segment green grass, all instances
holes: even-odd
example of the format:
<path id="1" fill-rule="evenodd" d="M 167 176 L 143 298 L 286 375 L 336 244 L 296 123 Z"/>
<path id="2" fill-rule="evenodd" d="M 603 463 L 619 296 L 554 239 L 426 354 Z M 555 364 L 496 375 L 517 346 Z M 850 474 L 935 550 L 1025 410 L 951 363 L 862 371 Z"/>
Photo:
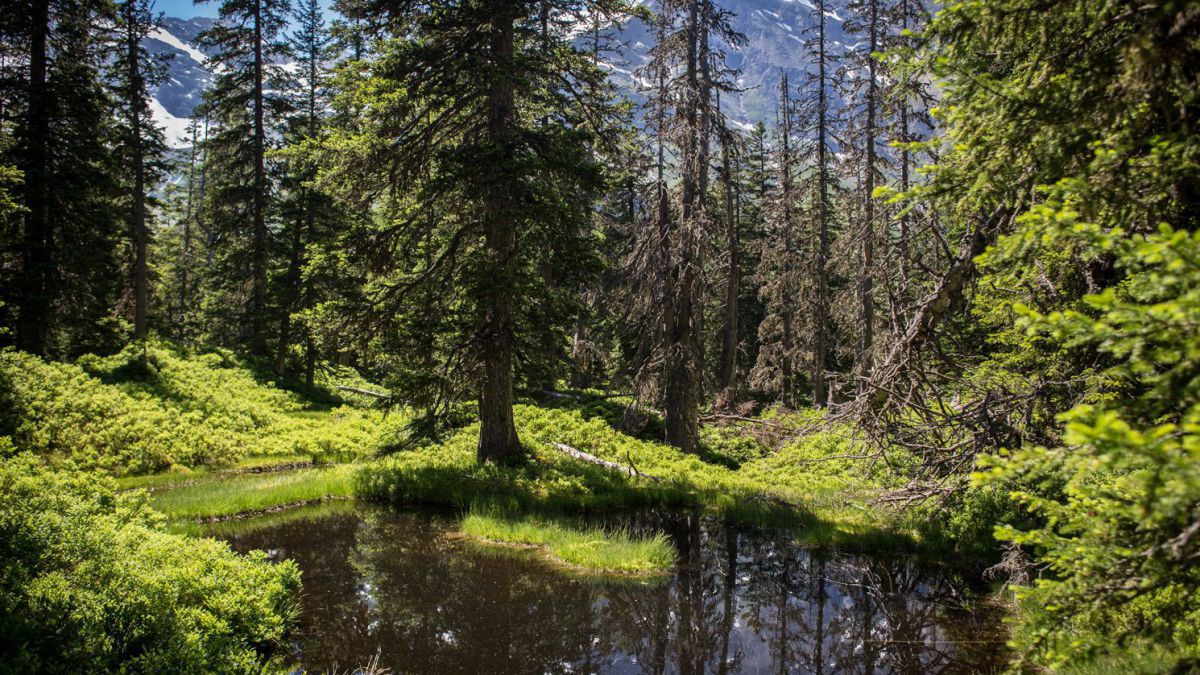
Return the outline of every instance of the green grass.
<path id="1" fill-rule="evenodd" d="M 273 508 L 312 502 L 329 498 L 348 498 L 353 496 L 353 475 L 356 468 L 351 465 L 338 465 L 326 468 L 303 469 L 294 471 L 241 475 L 231 478 L 209 480 L 155 492 L 150 497 L 150 505 L 173 520 L 198 520 L 222 518 L 263 512 Z"/>
<path id="2" fill-rule="evenodd" d="M 596 528 L 578 528 L 545 518 L 510 516 L 485 510 L 471 512 L 461 523 L 461 531 L 473 539 L 484 543 L 535 548 L 551 560 L 578 571 L 593 574 L 611 574 L 650 577 L 668 575 L 675 563 L 674 553 L 665 536 L 658 534 L 648 537 L 637 537 L 624 530 L 608 531 Z"/>
<path id="3" fill-rule="evenodd" d="M 293 454 L 294 455 L 248 457 L 234 463 L 226 469 L 219 469 L 203 466 L 192 469 L 177 466 L 174 470 L 161 473 L 132 476 L 123 476 L 115 480 L 119 489 L 124 490 L 141 488 L 153 491 L 158 489 L 187 483 L 204 481 L 218 475 L 235 475 L 239 473 L 266 472 L 279 467 L 291 467 L 295 465 L 310 464 L 314 461 L 311 455 Z"/>
<path id="4" fill-rule="evenodd" d="M 518 431 L 532 458 L 519 466 L 478 465 L 475 460 L 478 425 L 467 426 L 444 442 L 404 452 L 362 466 L 356 477 L 356 492 L 366 498 L 405 504 L 436 504 L 468 509 L 479 503 L 493 504 L 507 512 L 571 513 L 632 508 L 701 508 L 742 523 L 790 527 L 808 544 L 915 551 L 920 546 L 914 526 L 892 513 L 869 505 L 870 498 L 888 487 L 896 478 L 884 474 L 868 475 L 844 460 L 822 461 L 847 454 L 847 440 L 832 433 L 815 434 L 765 456 L 747 461 L 736 469 L 708 462 L 661 443 L 632 437 L 614 429 L 607 421 L 571 410 L 518 405 L 515 409 Z M 630 479 L 614 471 L 569 458 L 554 450 L 552 444 L 559 441 L 610 461 L 633 465 L 652 479 Z"/>
<path id="5" fill-rule="evenodd" d="M 1145 644 L 1135 644 L 1118 652 L 1100 656 L 1088 662 L 1068 665 L 1060 671 L 1064 675 L 1157 675 L 1171 673 L 1196 672 L 1183 663 L 1180 654 L 1175 653 L 1164 647 Z"/>
<path id="6" fill-rule="evenodd" d="M 307 390 L 306 395 L 282 389 L 279 382 L 263 377 L 248 363 L 223 350 L 194 351 L 165 341 L 150 341 L 109 356 L 84 355 L 74 363 L 50 362 L 19 352 L 0 352 L 0 427 L 10 431 L 17 449 L 34 452 L 53 465 L 73 465 L 121 476 L 235 466 L 247 457 L 306 455 L 318 461 L 347 461 L 367 456 L 388 445 L 408 420 L 402 412 L 390 415 L 355 400 L 344 400 L 333 394 L 336 379 Z"/>

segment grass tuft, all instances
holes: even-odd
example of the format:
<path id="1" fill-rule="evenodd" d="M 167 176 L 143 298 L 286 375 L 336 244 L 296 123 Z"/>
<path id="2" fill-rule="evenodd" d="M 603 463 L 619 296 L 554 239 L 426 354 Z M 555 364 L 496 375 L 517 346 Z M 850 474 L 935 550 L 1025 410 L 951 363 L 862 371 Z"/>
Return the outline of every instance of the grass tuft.
<path id="1" fill-rule="evenodd" d="M 152 494 L 149 500 L 151 506 L 173 520 L 203 520 L 225 518 L 265 512 L 275 508 L 304 504 L 332 498 L 349 498 L 353 496 L 353 476 L 355 469 L 352 465 L 338 465 L 325 468 L 300 469 L 295 471 L 240 475 L 233 478 L 208 480 L 171 489 L 164 489 Z"/>
<path id="2" fill-rule="evenodd" d="M 585 573 L 652 577 L 670 574 L 675 561 L 674 553 L 665 536 L 660 533 L 647 537 L 635 536 L 625 530 L 608 531 L 597 528 L 576 528 L 564 523 L 539 517 L 518 517 L 487 510 L 476 510 L 467 515 L 461 525 L 462 532 L 474 539 L 484 543 L 535 548 L 551 559 L 566 566 Z"/>

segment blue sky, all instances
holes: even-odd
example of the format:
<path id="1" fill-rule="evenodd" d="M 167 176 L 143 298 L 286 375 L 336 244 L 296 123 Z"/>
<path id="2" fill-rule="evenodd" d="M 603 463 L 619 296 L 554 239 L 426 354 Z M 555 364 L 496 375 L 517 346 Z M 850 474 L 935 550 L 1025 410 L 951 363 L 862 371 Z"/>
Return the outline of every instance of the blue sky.
<path id="1" fill-rule="evenodd" d="M 156 9 L 170 17 L 189 18 L 199 16 L 216 17 L 221 3 L 220 0 L 213 0 L 196 4 L 191 0 L 156 0 L 155 5 Z M 321 4 L 327 7 L 331 4 L 331 0 L 322 0 Z"/>

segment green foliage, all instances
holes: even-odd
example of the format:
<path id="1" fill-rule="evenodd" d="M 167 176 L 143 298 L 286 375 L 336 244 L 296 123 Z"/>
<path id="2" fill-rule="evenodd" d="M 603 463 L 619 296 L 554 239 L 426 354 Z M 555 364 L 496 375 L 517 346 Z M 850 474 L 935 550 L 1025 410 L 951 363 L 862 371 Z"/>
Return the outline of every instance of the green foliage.
<path id="1" fill-rule="evenodd" d="M 83 356 L 77 364 L 49 363 L 21 352 L 0 352 L 0 378 L 5 393 L 0 399 L 0 429 L 13 436 L 18 446 L 56 460 L 69 459 L 82 466 L 100 468 L 116 474 L 150 473 L 175 466 L 226 465 L 248 456 L 276 456 L 306 454 L 321 462 L 362 456 L 378 449 L 389 435 L 389 425 L 402 425 L 405 417 L 344 406 L 331 410 L 305 410 L 304 399 L 259 382 L 238 360 L 224 352 L 191 354 L 163 344 L 133 345 L 110 357 Z"/>
<path id="2" fill-rule="evenodd" d="M 262 552 L 246 557 L 233 554 L 226 545 L 212 540 L 189 539 L 165 533 L 140 494 L 116 494 L 111 479 L 76 471 L 52 472 L 28 452 L 0 461 L 0 670 L 19 672 L 259 672 L 290 626 L 300 573 L 293 563 L 270 564 Z"/>
<path id="3" fill-rule="evenodd" d="M 1066 199 L 1048 202 L 1031 214 L 1046 235 L 1071 239 L 1080 248 L 1111 255 L 1126 274 L 1123 284 L 1084 298 L 1086 309 L 1043 314 L 1020 307 L 1026 329 L 1072 348 L 1092 348 L 1110 357 L 1112 365 L 1096 376 L 1094 403 L 1079 405 L 1064 415 L 1063 448 L 1030 447 L 992 461 L 983 481 L 1012 486 L 1014 497 L 1045 524 L 1025 531 L 1002 527 L 997 536 L 1035 549 L 1051 573 L 1020 592 L 1022 603 L 1043 608 L 1027 617 L 1014 637 L 1019 648 L 1055 666 L 1138 636 L 1200 656 L 1200 565 L 1200 420 L 1200 344 L 1194 339 L 1200 322 L 1200 233 L 1177 232 L 1165 225 L 1155 234 L 1131 238 L 1120 228 L 1105 229 L 1082 221 Z"/>
<path id="4" fill-rule="evenodd" d="M 669 574 L 674 564 L 674 550 L 661 532 L 648 537 L 639 537 L 622 530 L 610 531 L 598 528 L 582 528 L 544 518 L 511 516 L 493 510 L 475 509 L 464 518 L 460 527 L 465 534 L 485 542 L 532 547 L 543 550 L 553 559 L 581 571 L 590 573 L 647 576 Z"/>

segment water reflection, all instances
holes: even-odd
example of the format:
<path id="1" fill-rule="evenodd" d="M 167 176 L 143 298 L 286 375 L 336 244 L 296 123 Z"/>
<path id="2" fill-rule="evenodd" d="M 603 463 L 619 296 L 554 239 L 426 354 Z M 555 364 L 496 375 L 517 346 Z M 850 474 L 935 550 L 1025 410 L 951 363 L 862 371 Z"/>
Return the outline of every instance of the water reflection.
<path id="1" fill-rule="evenodd" d="M 238 550 L 257 548 L 297 561 L 305 574 L 298 656 L 311 671 L 365 663 L 381 649 L 381 664 L 398 673 L 537 673 L 560 672 L 655 673 L 880 673 L 989 672 L 1001 669 L 1003 657 L 992 612 L 962 610 L 954 584 L 908 561 L 807 551 L 766 535 L 739 532 L 695 516 L 637 516 L 631 526 L 666 531 L 680 553 L 676 575 L 667 583 L 648 585 L 626 582 L 600 583 L 569 578 L 532 559 L 485 552 L 445 537 L 454 521 L 435 514 L 362 508 L 227 536 Z"/>

